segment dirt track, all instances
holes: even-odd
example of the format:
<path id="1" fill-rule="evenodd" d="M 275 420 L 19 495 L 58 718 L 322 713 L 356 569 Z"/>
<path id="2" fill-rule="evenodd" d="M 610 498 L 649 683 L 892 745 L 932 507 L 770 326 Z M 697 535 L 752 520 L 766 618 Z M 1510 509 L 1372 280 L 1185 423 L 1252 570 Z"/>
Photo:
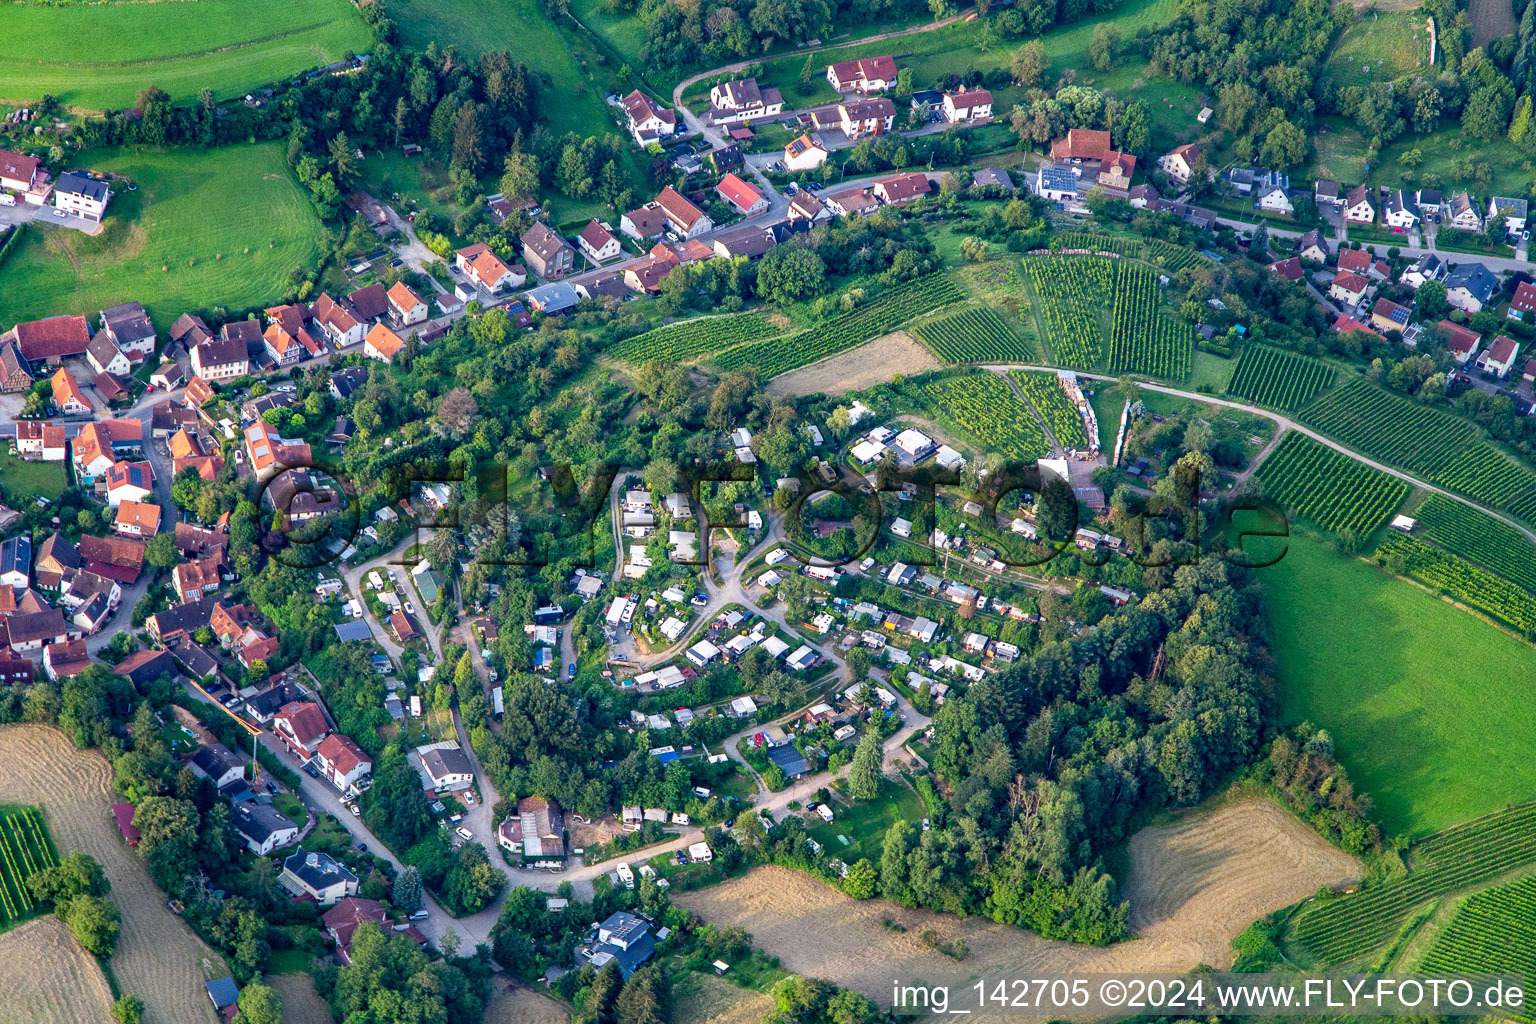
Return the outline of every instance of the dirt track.
<path id="1" fill-rule="evenodd" d="M 92 957 L 83 951 L 60 920 L 52 915 L 25 924 L 0 936 L 0 1024 L 75 1024 L 110 1020 L 112 998 L 107 982 Z"/>
<path id="2" fill-rule="evenodd" d="M 1126 888 L 1137 938 L 1104 950 L 1045 940 L 1025 931 L 979 919 L 964 919 L 903 908 L 881 900 L 855 902 L 806 875 L 786 868 L 763 868 L 717 887 L 673 897 L 676 904 L 698 911 L 707 921 L 743 927 L 753 934 L 753 944 L 780 958 L 786 968 L 860 991 L 886 1007 L 893 977 L 968 989 L 978 975 L 1181 971 L 1202 963 L 1226 967 L 1231 957 L 1229 942 L 1251 922 L 1318 889 L 1354 878 L 1356 862 L 1328 845 L 1289 814 L 1265 800 L 1247 800 L 1136 834 L 1131 843 L 1132 877 Z M 946 941 L 963 937 L 971 954 L 958 963 L 925 946 L 917 936 L 930 928 Z M 905 926 L 905 933 L 885 927 L 886 918 Z"/>
<path id="3" fill-rule="evenodd" d="M 895 374 L 911 375 L 943 367 L 941 363 L 920 343 L 905 331 L 898 331 L 872 340 L 852 350 L 803 368 L 787 372 L 773 379 L 766 387 L 769 392 L 796 396 L 820 393 L 835 396 L 888 381 Z"/>
<path id="4" fill-rule="evenodd" d="M 215 1018 L 203 985 L 208 978 L 225 976 L 222 960 L 165 907 L 165 897 L 148 876 L 139 858 L 120 838 L 110 808 L 110 767 L 101 753 L 77 750 L 63 734 L 52 727 L 17 725 L 0 727 L 0 763 L 13 767 L 0 774 L 0 801 L 39 805 L 60 853 L 87 852 L 100 863 L 112 884 L 111 897 L 122 913 L 122 935 L 111 965 L 122 991 L 140 996 L 146 1003 L 145 1024 L 212 1024 Z"/>

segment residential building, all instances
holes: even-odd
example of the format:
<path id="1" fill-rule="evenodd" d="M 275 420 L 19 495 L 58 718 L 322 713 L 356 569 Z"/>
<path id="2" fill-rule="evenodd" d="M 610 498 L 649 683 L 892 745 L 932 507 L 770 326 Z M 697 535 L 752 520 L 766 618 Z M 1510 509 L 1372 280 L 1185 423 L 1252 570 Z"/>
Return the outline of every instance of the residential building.
<path id="1" fill-rule="evenodd" d="M 1479 361 L 1479 368 L 1500 378 L 1506 377 L 1514 366 L 1520 350 L 1520 345 L 1512 339 L 1500 334 L 1490 344 Z"/>
<path id="2" fill-rule="evenodd" d="M 336 348 L 345 348 L 362 343 L 367 327 L 345 300 L 335 300 L 323 292 L 312 306 L 312 318 L 323 334 L 330 339 Z"/>
<path id="3" fill-rule="evenodd" d="M 874 212 L 880 205 L 869 189 L 852 189 L 824 196 L 822 200 L 827 210 L 837 217 L 864 216 Z"/>
<path id="4" fill-rule="evenodd" d="M 20 154 L 7 150 L 0 150 L 0 189 L 24 193 L 32 191 L 39 178 L 40 162 L 37 158 Z"/>
<path id="5" fill-rule="evenodd" d="M 898 71 L 893 57 L 884 55 L 828 64 L 826 74 L 827 80 L 838 92 L 856 91 L 865 93 L 885 91 L 895 86 Z"/>
<path id="6" fill-rule="evenodd" d="M 80 539 L 76 550 L 83 568 L 98 575 L 106 577 L 125 585 L 130 585 L 136 581 L 142 568 L 145 546 L 143 541 L 120 536 L 102 537 L 83 535 Z"/>
<path id="7" fill-rule="evenodd" d="M 1381 297 L 1374 305 L 1369 324 L 1381 331 L 1403 331 L 1407 325 L 1411 314 L 1411 309 Z"/>
<path id="8" fill-rule="evenodd" d="M 246 456 L 258 477 L 264 477 L 285 468 L 304 467 L 312 465 L 312 454 L 309 444 L 288 441 L 280 437 L 275 430 L 259 418 L 244 430 Z"/>
<path id="9" fill-rule="evenodd" d="M 1342 271 L 1333 279 L 1328 293 L 1330 297 L 1350 306 L 1357 305 L 1363 298 L 1370 285 L 1364 277 L 1350 271 Z"/>
<path id="10" fill-rule="evenodd" d="M 993 111 L 993 104 L 991 92 L 983 88 L 968 90 L 964 85 L 957 92 L 944 94 L 942 108 L 945 119 L 952 124 L 991 119 Z"/>
<path id="11" fill-rule="evenodd" d="M 931 189 L 931 184 L 926 174 L 922 172 L 907 172 L 876 180 L 873 186 L 873 192 L 880 200 L 889 205 L 903 204 L 927 195 Z"/>
<path id="12" fill-rule="evenodd" d="M 314 757 L 321 743 L 332 732 L 325 714 L 317 704 L 307 701 L 293 701 L 283 706 L 272 718 L 272 731 L 295 755 L 307 762 Z"/>
<path id="13" fill-rule="evenodd" d="M 1402 189 L 1392 191 L 1382 211 L 1382 219 L 1388 227 L 1404 230 L 1410 230 L 1416 227 L 1421 219 L 1412 194 Z"/>
<path id="14" fill-rule="evenodd" d="M 60 680 L 82 673 L 93 664 L 88 651 L 87 641 L 83 638 L 65 641 L 61 640 L 49 643 L 43 648 L 42 665 L 49 679 Z"/>
<path id="15" fill-rule="evenodd" d="M 726 124 L 775 116 L 783 110 L 783 99 L 778 89 L 770 87 L 761 88 L 754 77 L 725 83 L 712 87 L 710 94 L 710 117 L 715 124 Z"/>
<path id="16" fill-rule="evenodd" d="M 593 263 L 601 263 L 619 256 L 622 251 L 621 244 L 606 225 L 593 218 L 578 235 L 578 243 L 583 254 Z"/>
<path id="17" fill-rule="evenodd" d="M 1179 185 L 1187 184 L 1194 174 L 1195 164 L 1201 154 L 1198 144 L 1190 143 L 1179 146 L 1164 155 L 1157 160 L 1157 167 Z"/>
<path id="18" fill-rule="evenodd" d="M 147 539 L 157 534 L 161 518 L 161 509 L 157 504 L 128 500 L 124 500 L 119 504 L 113 526 L 115 532 L 121 535 Z"/>
<path id="19" fill-rule="evenodd" d="M 1286 186 L 1275 184 L 1266 184 L 1256 186 L 1253 192 L 1255 209 L 1288 215 L 1294 212 L 1294 206 L 1291 200 Z"/>
<path id="20" fill-rule="evenodd" d="M 1415 261 L 1401 276 L 1400 283 L 1416 291 L 1426 281 L 1438 281 L 1444 278 L 1446 271 L 1445 262 L 1435 255 L 1427 253 L 1418 257 Z"/>
<path id="21" fill-rule="evenodd" d="M 1346 220 L 1352 223 L 1371 224 L 1376 220 L 1376 209 L 1370 188 L 1363 184 L 1347 192 L 1342 204 Z"/>
<path id="22" fill-rule="evenodd" d="M 427 302 L 403 282 L 397 282 L 387 291 L 387 298 L 390 308 L 391 319 L 404 327 L 424 322 L 428 317 L 430 312 Z"/>
<path id="23" fill-rule="evenodd" d="M 173 587 L 180 600 L 185 602 L 216 593 L 222 584 L 219 559 L 215 557 L 180 563 L 175 566 L 173 573 Z"/>
<path id="24" fill-rule="evenodd" d="M 747 226 L 723 232 L 716 236 L 713 243 L 714 253 L 720 257 L 729 258 L 741 256 L 754 260 L 766 254 L 776 243 L 772 228 Z"/>
<path id="25" fill-rule="evenodd" d="M 349 737 L 336 733 L 331 733 L 321 741 L 315 751 L 314 761 L 321 773 L 343 794 L 351 794 L 357 792 L 360 783 L 371 774 L 372 761 Z"/>
<path id="26" fill-rule="evenodd" d="M 194 375 L 207 382 L 214 383 L 231 380 L 248 374 L 250 369 L 247 347 L 244 341 L 221 338 L 207 341 L 192 347 L 190 354 L 190 364 Z"/>
<path id="27" fill-rule="evenodd" d="M 347 301 L 359 320 L 366 322 L 374 322 L 383 318 L 389 310 L 386 288 L 382 283 L 374 283 L 349 292 L 346 297 Z"/>
<path id="28" fill-rule="evenodd" d="M 194 774 L 201 778 L 209 779 L 216 788 L 222 788 L 231 783 L 244 778 L 245 770 L 244 762 L 221 743 L 214 742 L 200 746 L 193 754 L 188 763 Z"/>
<path id="29" fill-rule="evenodd" d="M 1421 216 L 1438 216 L 1445 206 L 1442 192 L 1437 189 L 1419 189 L 1414 194 L 1414 200 L 1419 210 Z"/>
<path id="30" fill-rule="evenodd" d="M 895 105 L 891 100 L 881 97 L 845 101 L 837 105 L 838 125 L 846 136 L 851 140 L 880 135 L 890 131 L 894 123 Z"/>
<path id="31" fill-rule="evenodd" d="M 1389 278 L 1390 267 L 1383 261 L 1376 259 L 1369 250 L 1361 249 L 1340 248 L 1337 257 L 1337 265 L 1340 270 L 1347 270 L 1374 281 L 1384 281 Z"/>
<path id="32" fill-rule="evenodd" d="M 1065 138 L 1056 140 L 1051 143 L 1050 154 L 1053 160 L 1080 163 L 1087 161 L 1097 162 L 1102 160 L 1105 152 L 1112 149 L 1110 133 L 1104 130 L 1078 129 L 1071 129 Z"/>
<path id="33" fill-rule="evenodd" d="M 135 364 L 141 363 L 146 357 L 154 354 L 156 343 L 156 331 L 142 303 L 130 302 L 99 311 L 101 332 Z"/>
<path id="34" fill-rule="evenodd" d="M 321 906 L 332 906 L 347 897 L 356 895 L 359 881 L 357 877 L 325 852 L 306 852 L 302 845 L 284 860 L 283 870 L 278 880 L 281 885 L 296 897 L 308 897 Z"/>
<path id="35" fill-rule="evenodd" d="M 111 373 L 119 375 L 128 375 L 132 369 L 132 363 L 127 355 L 117 346 L 106 332 L 102 331 L 97 333 L 87 346 L 86 359 L 96 373 Z"/>
<path id="36" fill-rule="evenodd" d="M 669 185 L 661 191 L 653 205 L 661 209 L 671 228 L 681 238 L 693 238 L 712 231 L 714 226 L 712 220 L 701 210 Z"/>
<path id="37" fill-rule="evenodd" d="M 535 222 L 521 237 L 522 251 L 525 262 L 539 277 L 547 280 L 562 277 L 574 269 L 575 252 L 563 238 L 543 222 Z"/>
<path id="38" fill-rule="evenodd" d="M 515 812 L 507 817 L 498 828 L 497 842 L 511 853 L 521 855 L 526 862 L 563 860 L 566 854 L 565 833 L 561 808 L 555 801 L 540 797 L 528 797 L 518 800 Z"/>
<path id="39" fill-rule="evenodd" d="M 532 311 L 552 315 L 562 314 L 575 308 L 581 300 L 581 293 L 573 286 L 564 282 L 553 282 L 532 290 L 525 294 Z"/>
<path id="40" fill-rule="evenodd" d="M 1512 320 L 1522 320 L 1527 312 L 1536 315 L 1536 285 L 1528 282 L 1521 282 L 1516 289 L 1507 312 L 1507 317 Z"/>
<path id="41" fill-rule="evenodd" d="M 268 805 L 252 802 L 236 804 L 232 810 L 232 824 L 244 840 L 248 849 L 258 856 L 265 857 L 274 850 L 293 842 L 298 838 L 299 828 L 295 823 Z"/>
<path id="42" fill-rule="evenodd" d="M 68 215 L 76 216 L 94 222 L 101 220 L 110 201 L 111 194 L 106 181 L 77 172 L 67 172 L 59 176 L 53 191 L 54 207 Z"/>
<path id="43" fill-rule="evenodd" d="M 1480 334 L 1446 319 L 1442 319 L 1435 326 L 1446 333 L 1448 350 L 1457 363 L 1463 365 L 1477 352 L 1481 341 Z"/>
<path id="44" fill-rule="evenodd" d="M 336 944 L 336 956 L 344 964 L 352 964 L 351 951 L 354 935 L 361 925 L 370 923 L 376 925 L 382 930 L 387 927 L 388 915 L 382 904 L 377 901 L 350 895 L 343 898 L 322 916 L 321 920 L 326 930 Z M 428 939 L 415 927 L 409 927 L 399 932 L 424 947 Z"/>
<path id="45" fill-rule="evenodd" d="M 1516 235 L 1525 231 L 1527 220 L 1527 203 L 1525 199 L 1495 196 L 1490 199 L 1488 215 L 1490 222 L 1502 216 L 1506 235 Z"/>
<path id="46" fill-rule="evenodd" d="M 0 584 L 15 589 L 22 589 L 30 587 L 33 549 L 30 536 L 24 533 L 0 541 Z"/>
<path id="47" fill-rule="evenodd" d="M 1483 222 L 1478 205 L 1474 204 L 1468 192 L 1462 190 L 1452 197 L 1446 209 L 1445 226 L 1458 230 L 1479 233 L 1483 230 Z"/>
<path id="48" fill-rule="evenodd" d="M 13 393 L 29 390 L 34 382 L 29 368 L 15 343 L 0 344 L 0 392 Z"/>
<path id="49" fill-rule="evenodd" d="M 1314 229 L 1302 235 L 1297 244 L 1297 255 L 1303 260 L 1323 264 L 1327 262 L 1330 252 L 1328 242 L 1319 229 Z"/>
<path id="50" fill-rule="evenodd" d="M 418 748 L 422 773 L 428 788 L 437 791 L 455 791 L 469 788 L 473 782 L 473 772 L 469 759 L 455 743 Z"/>
<path id="51" fill-rule="evenodd" d="M 815 194 L 807 190 L 800 190 L 790 201 L 788 212 L 789 217 L 814 224 L 831 219 L 831 213 Z"/>
<path id="52" fill-rule="evenodd" d="M 1289 281 L 1295 282 L 1303 279 L 1304 273 L 1299 257 L 1292 257 L 1270 264 L 1269 269 L 1275 275 Z"/>
<path id="53" fill-rule="evenodd" d="M 650 922 L 626 911 L 617 911 L 599 924 L 594 940 L 576 949 L 577 965 L 590 965 L 599 972 L 611 962 L 616 962 L 622 975 L 627 978 L 631 975 L 652 956 L 655 950 L 656 939 L 650 930 Z"/>
<path id="54" fill-rule="evenodd" d="M 354 392 L 359 389 L 366 383 L 368 373 L 366 367 L 360 366 L 353 366 L 331 374 L 329 380 L 329 391 L 337 401 L 348 401 Z"/>
<path id="55" fill-rule="evenodd" d="M 620 222 L 620 231 L 635 240 L 643 242 L 658 238 L 666 232 L 669 222 L 665 213 L 656 204 L 647 205 L 624 214 Z"/>
<path id="56" fill-rule="evenodd" d="M 628 128 L 637 145 L 644 147 L 676 132 L 677 121 L 675 112 L 665 108 L 637 89 L 619 100 L 619 105 L 625 115 Z"/>
<path id="57" fill-rule="evenodd" d="M 125 499 L 143 503 L 153 495 L 154 472 L 151 464 L 146 461 L 131 461 L 122 460 L 114 463 L 106 472 L 107 502 L 115 510 Z"/>
<path id="58" fill-rule="evenodd" d="M 74 377 L 67 369 L 61 367 L 50 377 L 50 384 L 53 390 L 53 401 L 63 415 L 90 415 L 93 411 L 93 407 Z"/>
<path id="59" fill-rule="evenodd" d="M 1343 202 L 1343 189 L 1339 182 L 1328 180 L 1316 180 L 1314 187 L 1314 203 L 1320 207 L 1329 206 L 1339 208 Z"/>
<path id="60" fill-rule="evenodd" d="M 1491 301 L 1498 288 L 1498 278 L 1481 263 L 1465 263 L 1450 271 L 1444 281 L 1447 292 L 1447 300 L 1451 306 L 1474 315 Z"/>
<path id="61" fill-rule="evenodd" d="M 373 326 L 369 331 L 364 342 L 363 356 L 389 364 L 405 345 L 405 340 L 388 327 L 380 323 Z"/>
<path id="62" fill-rule="evenodd" d="M 91 335 L 88 321 L 81 315 L 62 315 L 35 321 L 18 323 L 9 331 L 0 335 L 0 346 L 13 342 L 34 375 L 39 365 L 58 366 L 66 359 L 82 356 L 86 353 Z"/>
<path id="63" fill-rule="evenodd" d="M 526 282 L 526 271 L 519 272 L 510 267 L 485 245 L 478 243 L 456 251 L 456 263 L 463 273 L 470 288 L 466 295 L 460 295 L 466 300 L 496 296 L 507 290 L 520 287 Z"/>
<path id="64" fill-rule="evenodd" d="M 69 631 L 62 612 L 57 608 L 51 608 L 40 611 L 32 612 L 14 611 L 2 621 L 8 631 L 9 645 L 15 652 L 20 653 L 43 650 L 45 646 L 65 642 Z"/>

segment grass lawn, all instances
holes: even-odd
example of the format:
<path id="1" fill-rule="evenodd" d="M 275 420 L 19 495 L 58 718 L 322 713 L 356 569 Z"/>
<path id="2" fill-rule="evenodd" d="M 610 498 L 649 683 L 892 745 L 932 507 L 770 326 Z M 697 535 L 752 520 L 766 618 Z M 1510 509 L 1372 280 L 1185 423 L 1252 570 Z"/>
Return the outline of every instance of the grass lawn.
<path id="1" fill-rule="evenodd" d="M 1348 121 L 1341 118 L 1320 118 L 1319 131 L 1313 135 L 1313 158 L 1303 177 L 1310 180 L 1321 179 L 1351 184 L 1359 182 L 1364 174 L 1364 156 L 1367 146 L 1362 133 Z"/>
<path id="2" fill-rule="evenodd" d="M 1292 537 L 1287 554 L 1274 566 L 1257 571 L 1266 591 L 1287 721 L 1309 720 L 1329 731 L 1357 789 L 1372 796 L 1379 819 L 1389 833 L 1419 836 L 1529 798 L 1536 789 L 1536 764 L 1528 753 L 1536 739 L 1536 704 L 1511 697 L 1510 681 L 1536 679 L 1536 650 L 1461 610 L 1366 563 L 1344 557 L 1308 538 Z M 1338 618 L 1342 608 L 1348 608 L 1347 629 Z"/>
<path id="3" fill-rule="evenodd" d="M 101 236 L 91 237 L 69 230 L 42 228 L 33 232 L 7 262 L 5 289 L 0 289 L 0 322 L 9 323 L 68 312 L 91 312 L 133 299 L 143 302 L 163 329 L 185 310 L 218 306 L 235 309 L 276 301 L 289 293 L 292 270 L 316 264 L 321 256 L 322 225 L 310 201 L 287 168 L 279 142 L 209 150 L 180 150 L 163 152 L 119 150 L 87 156 L 80 163 L 129 176 L 138 191 L 118 190 Z"/>
<path id="4" fill-rule="evenodd" d="M 242 95 L 250 89 L 340 60 L 348 51 L 367 51 L 372 35 L 349 0 L 183 0 L 173 3 L 11 4 L 0 7 L 0 36 L 7 44 L 0 52 L 0 98 L 22 102 L 35 101 L 47 92 L 77 109 L 100 110 L 133 106 L 140 91 L 151 85 L 162 87 L 177 101 L 190 100 L 206 85 L 220 98 Z"/>
<path id="5" fill-rule="evenodd" d="M 1113 455 L 1115 441 L 1119 430 L 1124 405 L 1124 401 L 1115 391 L 1111 382 L 1093 381 L 1097 389 L 1090 400 L 1098 421 L 1099 429 L 1099 443 L 1107 459 Z"/>
<path id="6" fill-rule="evenodd" d="M 826 852 L 851 864 L 861 858 L 866 858 L 879 865 L 885 834 L 896 821 L 920 822 L 926 814 L 921 798 L 911 787 L 883 780 L 879 794 L 874 800 L 849 803 L 833 801 L 834 821 L 828 824 L 813 814 L 806 816 L 808 834 L 823 846 Z M 850 842 L 845 846 L 839 839 L 840 834 Z"/>
<path id="7" fill-rule="evenodd" d="M 1476 195 L 1524 195 L 1536 165 L 1530 158 L 1502 136 L 1489 142 L 1464 137 L 1459 126 L 1453 125 L 1428 135 L 1405 135 L 1383 150 L 1369 177 L 1371 184 L 1401 185 L 1406 181 L 1404 175 L 1410 172 L 1403 162 L 1403 155 L 1417 149 L 1422 158 L 1413 179 L 1422 182 L 1431 175 L 1438 176 L 1438 187 L 1447 192 L 1466 188 Z M 1470 174 L 1464 165 L 1466 157 L 1478 157 L 1485 161 L 1489 171 L 1487 183 L 1483 184 Z"/>
<path id="8" fill-rule="evenodd" d="M 1184 382 L 1186 390 L 1201 390 L 1216 394 L 1224 393 L 1236 365 L 1236 359 L 1226 359 L 1209 352 L 1202 351 L 1197 348 L 1194 352 L 1190 377 Z"/>
<path id="9" fill-rule="evenodd" d="M 1341 85 L 1365 85 L 1419 72 L 1428 64 L 1428 39 L 1424 16 L 1412 11 L 1371 12 L 1345 31 L 1325 65 L 1324 73 Z"/>
<path id="10" fill-rule="evenodd" d="M 307 811 L 297 796 L 291 793 L 280 793 L 273 797 L 273 807 L 291 820 L 302 829 L 308 822 L 309 816 Z"/>
<path id="11" fill-rule="evenodd" d="M 33 495 L 55 500 L 65 487 L 65 476 L 62 463 L 25 461 L 0 448 L 0 483 L 9 504 L 18 506 L 22 495 Z"/>
<path id="12" fill-rule="evenodd" d="M 288 948 L 290 949 L 273 950 L 270 954 L 266 973 L 270 975 L 299 974 L 307 974 L 314 956 L 309 950 L 301 948 Z"/>

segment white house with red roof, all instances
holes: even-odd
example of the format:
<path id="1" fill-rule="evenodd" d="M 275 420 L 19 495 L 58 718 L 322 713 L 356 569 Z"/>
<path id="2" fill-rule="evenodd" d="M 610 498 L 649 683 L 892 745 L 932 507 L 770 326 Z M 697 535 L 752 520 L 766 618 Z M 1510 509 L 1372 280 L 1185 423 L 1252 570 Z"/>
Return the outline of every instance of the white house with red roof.
<path id="1" fill-rule="evenodd" d="M 894 57 L 884 55 L 828 64 L 826 75 L 829 84 L 839 92 L 856 91 L 865 93 L 885 91 L 895 86 L 898 72 Z"/>
<path id="2" fill-rule="evenodd" d="M 879 135 L 890 131 L 894 123 L 895 105 L 891 100 L 881 97 L 850 100 L 837 105 L 838 125 L 846 136 L 851 140 L 871 135 Z"/>
<path id="3" fill-rule="evenodd" d="M 0 150 L 0 188 L 17 192 L 30 192 L 38 176 L 40 161 L 36 158 L 5 150 Z"/>
<path id="4" fill-rule="evenodd" d="M 674 111 L 666 109 L 637 89 L 621 99 L 618 104 L 624 112 L 629 129 L 637 144 L 643 147 L 675 133 L 677 119 Z"/>
<path id="5" fill-rule="evenodd" d="M 600 263 L 618 256 L 622 250 L 621 244 L 607 226 L 593 218 L 577 236 L 578 244 L 583 254 L 594 263 Z"/>
<path id="6" fill-rule="evenodd" d="M 1520 350 L 1519 344 L 1507 336 L 1498 335 L 1478 360 L 1478 368 L 1502 378 L 1506 377 L 1514 366 Z"/>
<path id="7" fill-rule="evenodd" d="M 1521 282 L 1517 287 L 1506 314 L 1509 320 L 1522 320 L 1525 313 L 1531 313 L 1536 314 L 1536 286 L 1528 282 Z"/>
<path id="8" fill-rule="evenodd" d="M 405 326 L 419 323 L 427 319 L 430 311 L 427 303 L 402 281 L 394 284 L 387 293 L 391 317 L 398 323 Z"/>
<path id="9" fill-rule="evenodd" d="M 272 718 L 273 733 L 296 755 L 307 761 L 314 757 L 321 743 L 332 732 L 324 713 L 316 703 L 295 701 L 284 705 Z"/>
<path id="10" fill-rule="evenodd" d="M 717 185 L 716 191 L 731 207 L 744 216 L 748 216 L 765 211 L 769 205 L 768 200 L 759 190 L 733 173 L 727 173 Z"/>
<path id="11" fill-rule="evenodd" d="M 704 212 L 668 184 L 658 195 L 653 205 L 663 213 L 673 231 L 682 238 L 693 238 L 712 231 L 714 227 L 712 220 Z"/>
<path id="12" fill-rule="evenodd" d="M 923 172 L 908 172 L 877 180 L 873 186 L 873 192 L 881 201 L 891 205 L 903 204 L 929 194 L 932 186 L 928 178 Z"/>
<path id="13" fill-rule="evenodd" d="M 1436 326 L 1447 333 L 1447 347 L 1456 362 L 1463 365 L 1476 353 L 1480 345 L 1481 339 L 1479 334 L 1467 328 L 1446 319 L 1441 319 Z"/>
<path id="14" fill-rule="evenodd" d="M 399 335 L 382 324 L 377 324 L 372 327 L 365 340 L 363 353 L 365 357 L 389 364 L 404 346 L 405 342 Z"/>
<path id="15" fill-rule="evenodd" d="M 144 502 L 153 497 L 154 472 L 150 463 L 146 461 L 132 462 L 120 461 L 113 464 L 106 473 L 108 505 L 115 509 L 125 500 Z"/>
<path id="16" fill-rule="evenodd" d="M 968 90 L 962 85 L 956 93 L 945 93 L 942 104 L 943 113 L 947 121 L 952 124 L 991 118 L 993 101 L 990 91 L 983 89 Z"/>
<path id="17" fill-rule="evenodd" d="M 342 793 L 349 795 L 357 792 L 359 782 L 371 775 L 372 761 L 349 737 L 333 732 L 321 741 L 315 751 L 315 763 L 324 776 Z"/>
<path id="18" fill-rule="evenodd" d="M 1337 274 L 1330 285 L 1329 296 L 1348 305 L 1356 305 L 1362 300 L 1370 285 L 1367 279 L 1356 273 L 1346 270 Z"/>
<path id="19" fill-rule="evenodd" d="M 815 169 L 825 163 L 829 157 L 829 152 L 819 137 L 808 134 L 802 134 L 785 146 L 783 162 L 788 171 L 801 171 Z"/>

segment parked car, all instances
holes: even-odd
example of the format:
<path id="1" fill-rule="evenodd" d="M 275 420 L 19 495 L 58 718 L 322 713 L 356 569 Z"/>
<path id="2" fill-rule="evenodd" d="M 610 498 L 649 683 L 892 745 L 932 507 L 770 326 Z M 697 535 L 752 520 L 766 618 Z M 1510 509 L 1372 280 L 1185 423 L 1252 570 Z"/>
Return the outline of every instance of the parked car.
<path id="1" fill-rule="evenodd" d="M 467 828 L 461 826 L 455 829 L 455 833 L 466 842 L 474 840 L 474 834 Z"/>
<path id="2" fill-rule="evenodd" d="M 350 813 L 355 817 L 360 817 L 360 810 L 358 806 L 355 802 L 347 803 L 347 807 Z"/>

